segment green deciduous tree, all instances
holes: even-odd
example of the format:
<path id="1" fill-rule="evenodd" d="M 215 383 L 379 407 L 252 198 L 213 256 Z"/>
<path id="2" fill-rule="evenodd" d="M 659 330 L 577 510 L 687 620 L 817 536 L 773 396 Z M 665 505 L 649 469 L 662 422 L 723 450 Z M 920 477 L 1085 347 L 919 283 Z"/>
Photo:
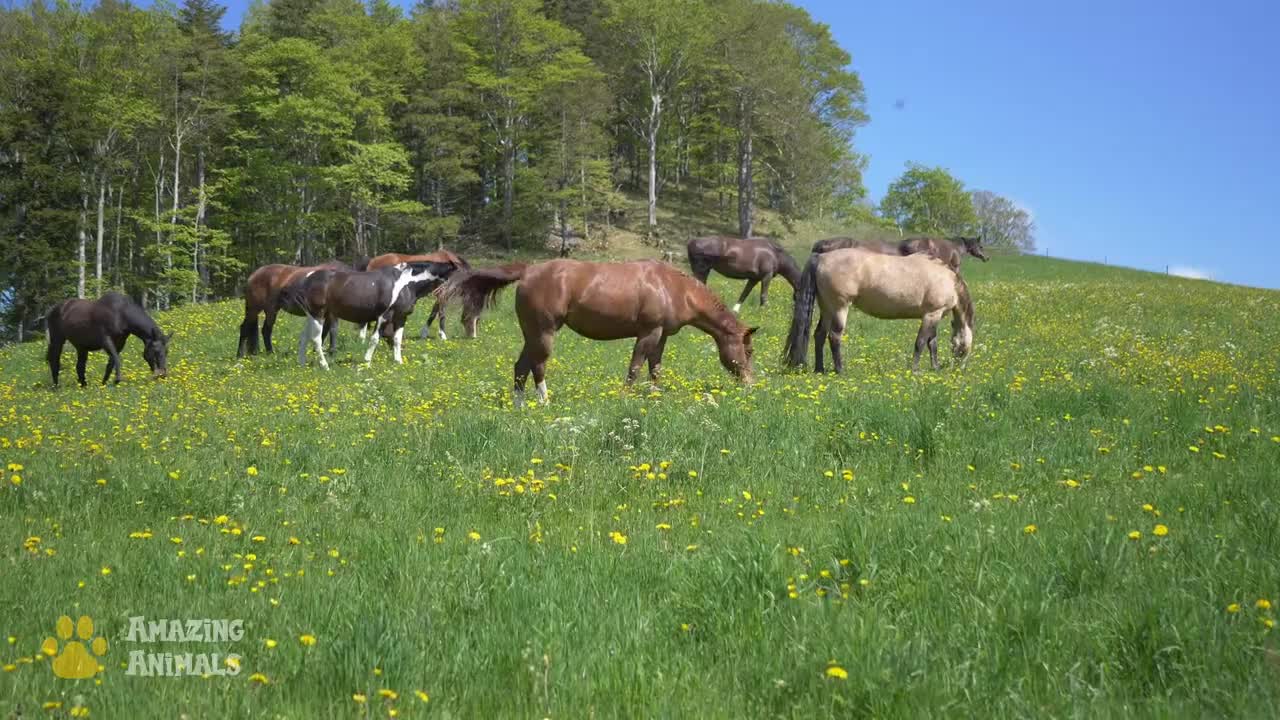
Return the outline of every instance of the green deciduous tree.
<path id="1" fill-rule="evenodd" d="M 1009 199 L 989 191 L 979 190 L 970 194 L 977 221 L 977 228 L 985 245 L 1014 249 L 1025 252 L 1035 251 L 1035 224 L 1029 212 Z"/>
<path id="2" fill-rule="evenodd" d="M 881 212 L 906 233 L 952 235 L 968 234 L 977 230 L 977 219 L 971 199 L 962 182 L 940 167 L 929 167 L 909 163 L 904 174 L 892 183 L 881 203 Z"/>

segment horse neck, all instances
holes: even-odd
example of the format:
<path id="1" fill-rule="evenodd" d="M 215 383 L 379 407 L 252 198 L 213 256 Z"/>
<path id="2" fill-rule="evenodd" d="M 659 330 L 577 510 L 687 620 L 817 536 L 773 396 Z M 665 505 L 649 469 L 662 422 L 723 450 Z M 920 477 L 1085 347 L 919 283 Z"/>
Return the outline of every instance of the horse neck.
<path id="1" fill-rule="evenodd" d="M 159 331 L 158 325 L 140 307 L 130 306 L 124 313 L 127 331 L 132 335 L 144 340 L 152 339 Z"/>
<path id="2" fill-rule="evenodd" d="M 713 337 L 718 344 L 726 340 L 736 332 L 740 332 L 742 327 L 736 316 L 727 309 L 720 300 L 704 286 L 697 284 L 693 288 L 690 300 L 693 316 L 689 324 Z"/>
<path id="3" fill-rule="evenodd" d="M 782 251 L 777 251 L 779 263 L 779 272 L 784 278 L 793 288 L 797 287 L 800 281 L 801 273 L 801 269 L 790 255 Z"/>

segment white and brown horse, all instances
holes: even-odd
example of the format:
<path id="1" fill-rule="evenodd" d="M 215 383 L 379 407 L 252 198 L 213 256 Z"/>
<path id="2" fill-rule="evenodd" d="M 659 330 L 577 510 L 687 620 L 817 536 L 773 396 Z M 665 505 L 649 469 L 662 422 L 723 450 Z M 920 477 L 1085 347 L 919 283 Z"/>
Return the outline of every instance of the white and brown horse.
<path id="1" fill-rule="evenodd" d="M 450 250 L 443 250 L 422 254 L 387 253 L 377 256 L 367 262 L 367 270 L 373 270 L 401 263 L 428 262 L 454 263 L 461 270 L 468 270 L 472 268 L 465 259 Z M 446 340 L 446 303 L 441 300 L 437 291 L 437 297 L 419 336 L 422 340 L 427 338 L 432 323 L 438 318 L 438 335 L 441 340 Z M 477 338 L 477 316 L 467 314 L 464 309 L 462 322 L 466 338 Z M 364 339 L 364 331 L 362 327 L 361 338 Z"/>
<path id="2" fill-rule="evenodd" d="M 462 273 L 450 281 L 442 292 L 447 299 L 457 294 L 473 313 L 490 304 L 502 288 L 517 281 L 515 308 L 525 343 L 514 367 L 514 398 L 516 407 L 522 407 L 526 380 L 532 371 L 539 401 L 547 402 L 545 371 L 555 335 L 563 325 L 592 340 L 636 339 L 625 383 L 631 384 L 647 360 L 651 379 L 657 383 L 666 341 L 688 324 L 714 337 L 722 365 L 741 381 L 753 381 L 751 336 L 756 330 L 743 325 L 706 286 L 667 264 L 651 260 L 606 263 L 559 259 L 532 265 L 516 264 Z"/>
<path id="3" fill-rule="evenodd" d="M 966 284 L 960 276 L 941 261 L 923 254 L 890 255 L 856 247 L 811 255 L 796 294 L 792 321 L 784 349 L 786 364 L 797 368 L 805 365 L 812 312 L 815 301 L 820 305 L 820 315 L 814 339 L 815 372 L 824 372 L 823 344 L 830 343 L 835 373 L 843 370 L 841 346 L 849 306 L 853 305 L 866 314 L 881 319 L 920 319 L 921 323 L 915 343 L 912 370 L 918 370 L 920 356 L 927 346 L 934 370 L 939 368 L 937 357 L 937 326 L 945 313 L 952 312 L 952 352 L 957 359 L 964 359 L 970 351 L 973 339 L 974 306 Z"/>
<path id="4" fill-rule="evenodd" d="M 245 287 L 245 313 L 240 328 L 240 335 L 237 357 L 242 358 L 247 354 L 256 355 L 258 351 L 258 316 L 263 313 L 264 317 L 261 333 L 266 353 L 273 353 L 272 335 L 279 309 L 298 314 L 286 303 L 282 305 L 279 301 L 280 293 L 287 287 L 320 270 L 351 269 L 346 264 L 335 260 L 315 266 L 299 266 L 283 264 L 270 264 L 258 268 L 248 277 Z M 336 348 L 336 337 L 331 331 L 337 328 L 325 328 L 325 334 L 329 335 L 331 352 Z"/>
<path id="5" fill-rule="evenodd" d="M 321 367 L 328 368 L 321 339 L 323 328 L 343 320 L 363 326 L 374 323 L 373 334 L 365 354 L 365 362 L 370 364 L 380 338 L 392 345 L 396 363 L 403 363 L 402 350 L 403 328 L 418 299 L 443 282 L 456 268 L 454 263 L 403 263 L 373 271 L 318 270 L 281 291 L 280 302 L 296 309 L 307 318 L 299 344 L 299 364 L 306 366 L 307 346 L 314 343 Z"/>
<path id="6" fill-rule="evenodd" d="M 794 289 L 799 281 L 800 268 L 794 259 L 777 243 L 764 238 L 751 238 L 743 239 L 725 236 L 708 236 L 691 239 L 687 245 L 687 256 L 693 276 L 705 284 L 712 270 L 733 279 L 744 279 L 748 281 L 732 311 L 738 312 L 757 283 L 761 285 L 760 306 L 766 305 L 770 283 L 775 275 L 781 275 Z"/>

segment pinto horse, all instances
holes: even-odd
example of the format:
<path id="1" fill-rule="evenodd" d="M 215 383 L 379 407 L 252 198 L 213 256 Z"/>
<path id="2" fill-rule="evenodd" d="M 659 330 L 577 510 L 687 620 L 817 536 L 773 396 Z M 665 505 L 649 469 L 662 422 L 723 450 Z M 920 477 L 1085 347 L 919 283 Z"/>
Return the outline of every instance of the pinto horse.
<path id="1" fill-rule="evenodd" d="M 247 354 L 256 355 L 258 351 L 258 315 L 265 314 L 261 331 L 266 353 L 273 353 L 272 332 L 279 310 L 301 315 L 300 311 L 288 303 L 280 303 L 280 295 L 283 289 L 320 270 L 336 270 L 349 269 L 347 265 L 337 260 L 314 266 L 298 266 L 282 264 L 272 264 L 259 267 L 248 278 L 245 289 L 245 315 L 241 325 L 237 357 L 242 359 Z M 337 328 L 324 328 L 330 339 L 330 351 L 336 350 L 336 338 L 332 331 Z"/>
<path id="2" fill-rule="evenodd" d="M 403 328 L 418 299 L 445 280 L 457 267 L 452 263 L 402 263 L 372 271 L 319 270 L 297 281 L 282 292 L 282 301 L 300 309 L 307 319 L 299 344 L 299 364 L 306 366 L 308 345 L 314 343 L 321 367 L 328 370 L 322 342 L 323 327 L 336 325 L 338 319 L 364 326 L 375 323 L 373 335 L 365 354 L 365 362 L 370 364 L 380 337 L 392 345 L 395 362 L 403 363 L 402 350 Z"/>
<path id="3" fill-rule="evenodd" d="M 121 381 L 121 353 L 130 335 L 136 336 L 144 343 L 143 356 L 156 379 L 167 376 L 167 347 L 173 333 L 166 335 L 139 304 L 118 292 L 108 292 L 96 301 L 79 299 L 66 300 L 53 307 L 46 315 L 48 337 L 47 360 L 52 376 L 52 385 L 57 388 L 61 364 L 61 355 L 65 342 L 70 341 L 77 351 L 77 378 L 81 386 L 86 385 L 86 364 L 89 351 L 104 350 L 109 357 L 102 383 L 106 384 L 114 368 L 116 385 Z"/>
<path id="4" fill-rule="evenodd" d="M 849 304 L 866 314 L 881 319 L 922 319 L 916 340 L 912 368 L 917 372 L 922 351 L 928 346 L 933 369 L 938 369 L 937 350 L 937 326 L 945 313 L 952 312 L 952 353 L 958 359 L 966 358 L 971 348 L 973 336 L 974 306 L 966 284 L 960 276 L 941 261 L 923 254 L 895 256 L 855 247 L 811 255 L 796 294 L 792 320 L 784 350 L 786 364 L 798 368 L 805 364 L 812 311 L 815 299 L 820 306 L 820 315 L 814 340 L 816 372 L 823 372 L 823 345 L 830 344 L 835 372 L 843 371 L 841 337 L 845 328 Z"/>
<path id="5" fill-rule="evenodd" d="M 706 285 L 710 271 L 714 270 L 730 278 L 748 280 L 732 312 L 738 312 L 757 283 L 761 285 L 760 306 L 765 307 L 769 286 L 774 274 L 781 275 L 794 289 L 800 278 L 800 269 L 797 263 L 779 244 L 765 238 L 752 238 L 742 239 L 725 236 L 709 236 L 691 239 L 687 245 L 688 260 L 694 277 Z"/>
<path id="6" fill-rule="evenodd" d="M 373 270 L 401 263 L 422 262 L 450 262 L 455 264 L 459 270 L 471 270 L 469 263 L 459 255 L 447 250 L 440 250 L 432 253 L 414 255 L 410 254 L 390 253 L 377 256 L 368 262 L 367 270 Z M 426 322 L 420 333 L 420 339 L 427 338 L 431 326 L 438 316 L 439 320 L 438 334 L 441 340 L 446 340 L 446 318 L 445 314 L 446 304 L 437 297 Z M 477 338 L 477 316 L 468 316 L 465 312 L 462 321 L 467 338 Z M 360 336 L 364 338 L 364 328 Z"/>
<path id="7" fill-rule="evenodd" d="M 811 249 L 811 254 L 820 254 L 835 250 L 855 247 L 882 254 L 906 256 L 914 254 L 924 254 L 942 261 L 955 272 L 959 272 L 962 256 L 968 254 L 984 262 L 990 259 L 982 247 L 980 237 L 958 237 L 946 239 L 924 236 L 917 236 L 894 243 L 877 240 L 857 240 L 845 237 L 830 238 L 815 242 Z"/>
<path id="8" fill-rule="evenodd" d="M 612 263 L 598 263 L 561 259 L 531 265 L 518 263 L 459 274 L 441 292 L 447 299 L 459 294 L 468 310 L 478 314 L 504 286 L 518 282 L 514 305 L 525 343 L 514 368 L 514 398 L 516 407 L 522 407 L 527 376 L 533 373 L 539 402 L 547 403 L 546 366 L 557 331 L 564 325 L 592 340 L 636 339 L 625 384 L 632 384 L 647 359 L 651 379 L 657 383 L 666 341 L 688 324 L 714 337 L 722 365 L 743 382 L 753 381 L 751 336 L 757 329 L 744 326 L 707 287 L 665 263 L 649 260 Z"/>

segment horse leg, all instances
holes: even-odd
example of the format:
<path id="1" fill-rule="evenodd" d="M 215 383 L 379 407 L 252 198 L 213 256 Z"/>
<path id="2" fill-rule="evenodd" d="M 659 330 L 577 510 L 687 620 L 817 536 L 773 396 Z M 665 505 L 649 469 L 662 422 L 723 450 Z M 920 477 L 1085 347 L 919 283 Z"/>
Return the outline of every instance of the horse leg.
<path id="1" fill-rule="evenodd" d="M 928 329 L 928 333 L 927 344 L 929 349 L 932 369 L 936 371 L 940 369 L 938 361 L 937 343 L 938 327 L 943 313 L 933 313 L 925 317 L 924 322 Z"/>
<path id="2" fill-rule="evenodd" d="M 922 320 L 917 336 L 914 347 L 914 352 L 912 364 L 912 373 L 918 373 L 920 356 L 928 344 L 929 333 L 928 318 Z"/>
<path id="3" fill-rule="evenodd" d="M 446 321 L 445 306 L 438 299 L 434 303 L 426 322 L 421 331 L 420 335 L 420 339 L 426 339 L 429 334 L 431 326 L 438 317 L 438 324 L 439 328 L 438 333 L 440 340 L 447 340 L 446 329 Z"/>
<path id="4" fill-rule="evenodd" d="M 532 369 L 533 364 L 529 357 L 529 344 L 527 340 L 514 366 L 513 403 L 515 408 L 520 409 L 524 407 L 524 395 L 527 378 Z"/>
<path id="5" fill-rule="evenodd" d="M 462 320 L 465 332 L 465 338 L 474 339 L 478 337 L 477 329 L 479 314 L 469 312 L 464 306 Z"/>
<path id="6" fill-rule="evenodd" d="M 312 318 L 308 315 L 304 320 L 304 324 L 299 337 L 298 360 L 300 366 L 306 367 L 307 363 L 307 351 L 308 347 L 311 343 L 311 338 L 310 336 L 312 324 Z"/>
<path id="7" fill-rule="evenodd" d="M 78 383 L 83 387 L 87 385 L 86 380 L 85 373 L 88 356 L 88 350 L 77 348 L 77 363 L 76 367 Z"/>
<path id="8" fill-rule="evenodd" d="M 543 405 L 548 404 L 548 389 L 545 381 L 546 361 L 546 356 L 539 361 L 535 362 L 532 367 L 533 375 L 538 402 Z"/>
<path id="9" fill-rule="evenodd" d="M 826 313 L 820 311 L 814 337 L 815 358 L 814 373 L 825 373 L 824 360 L 824 351 L 830 324 Z"/>
<path id="10" fill-rule="evenodd" d="M 324 327 L 329 326 L 336 330 L 338 323 L 338 319 L 331 317 L 325 317 L 323 321 L 319 318 L 312 318 L 308 315 L 307 320 L 308 329 L 307 334 L 314 343 L 316 352 L 319 359 L 320 367 L 325 370 L 329 370 L 329 365 L 325 356 L 323 337 Z M 330 337 L 332 342 L 333 335 L 331 333 Z"/>
<path id="11" fill-rule="evenodd" d="M 657 385 L 659 380 L 662 358 L 668 337 L 664 332 L 659 339 L 656 345 L 650 354 L 648 359 L 649 373 L 652 382 Z"/>
<path id="12" fill-rule="evenodd" d="M 404 330 L 403 323 L 395 331 L 393 338 L 393 355 L 394 359 L 397 364 L 403 364 L 404 362 L 402 354 L 402 345 Z"/>
<path id="13" fill-rule="evenodd" d="M 646 359 L 651 357 L 653 351 L 662 336 L 663 329 L 660 327 L 638 337 L 634 347 L 633 352 L 625 382 L 629 386 L 633 383 Z"/>
<path id="14" fill-rule="evenodd" d="M 846 325 L 848 309 L 847 307 L 834 313 L 832 319 L 828 333 L 830 347 L 833 360 L 833 366 L 835 374 L 841 374 L 843 370 L 842 343 Z"/>
<path id="15" fill-rule="evenodd" d="M 256 354 L 258 350 L 258 339 L 257 312 L 250 313 L 246 310 L 245 317 L 240 326 L 240 336 L 237 355 L 238 358 L 243 358 L 247 354 Z"/>
<path id="16" fill-rule="evenodd" d="M 761 279 L 760 306 L 762 309 L 766 304 L 770 284 L 774 274 L 767 274 Z"/>
<path id="17" fill-rule="evenodd" d="M 746 299 L 759 281 L 758 279 L 753 278 L 748 280 L 737 302 L 733 308 L 733 312 L 738 313 L 742 304 Z"/>
<path id="18" fill-rule="evenodd" d="M 367 347 L 365 355 L 365 363 L 371 365 L 372 359 L 380 338 L 379 337 L 381 328 L 385 318 L 381 315 L 374 325 L 371 339 Z"/>
<path id="19" fill-rule="evenodd" d="M 514 368 L 513 400 L 515 408 L 523 408 L 525 384 L 529 373 L 533 372 L 539 402 L 543 404 L 547 403 L 547 389 L 545 381 L 546 360 L 550 357 L 553 334 L 548 333 L 526 338 L 524 346 Z"/>
<path id="20" fill-rule="evenodd" d="M 262 329 L 262 336 L 265 353 L 273 353 L 272 334 L 278 311 L 275 307 L 269 307 L 264 314 L 264 319 Z"/>
<path id="21" fill-rule="evenodd" d="M 120 366 L 120 357 L 113 338 L 107 336 L 104 341 L 104 349 L 108 355 L 108 360 L 102 381 L 104 386 L 107 382 L 114 367 L 116 377 L 114 383 L 118 385 L 121 381 Z"/>
<path id="22" fill-rule="evenodd" d="M 65 342 L 65 338 L 60 337 L 50 334 L 50 339 L 46 354 L 46 359 L 49 366 L 52 377 L 52 387 L 57 388 L 61 365 L 61 355 Z"/>

